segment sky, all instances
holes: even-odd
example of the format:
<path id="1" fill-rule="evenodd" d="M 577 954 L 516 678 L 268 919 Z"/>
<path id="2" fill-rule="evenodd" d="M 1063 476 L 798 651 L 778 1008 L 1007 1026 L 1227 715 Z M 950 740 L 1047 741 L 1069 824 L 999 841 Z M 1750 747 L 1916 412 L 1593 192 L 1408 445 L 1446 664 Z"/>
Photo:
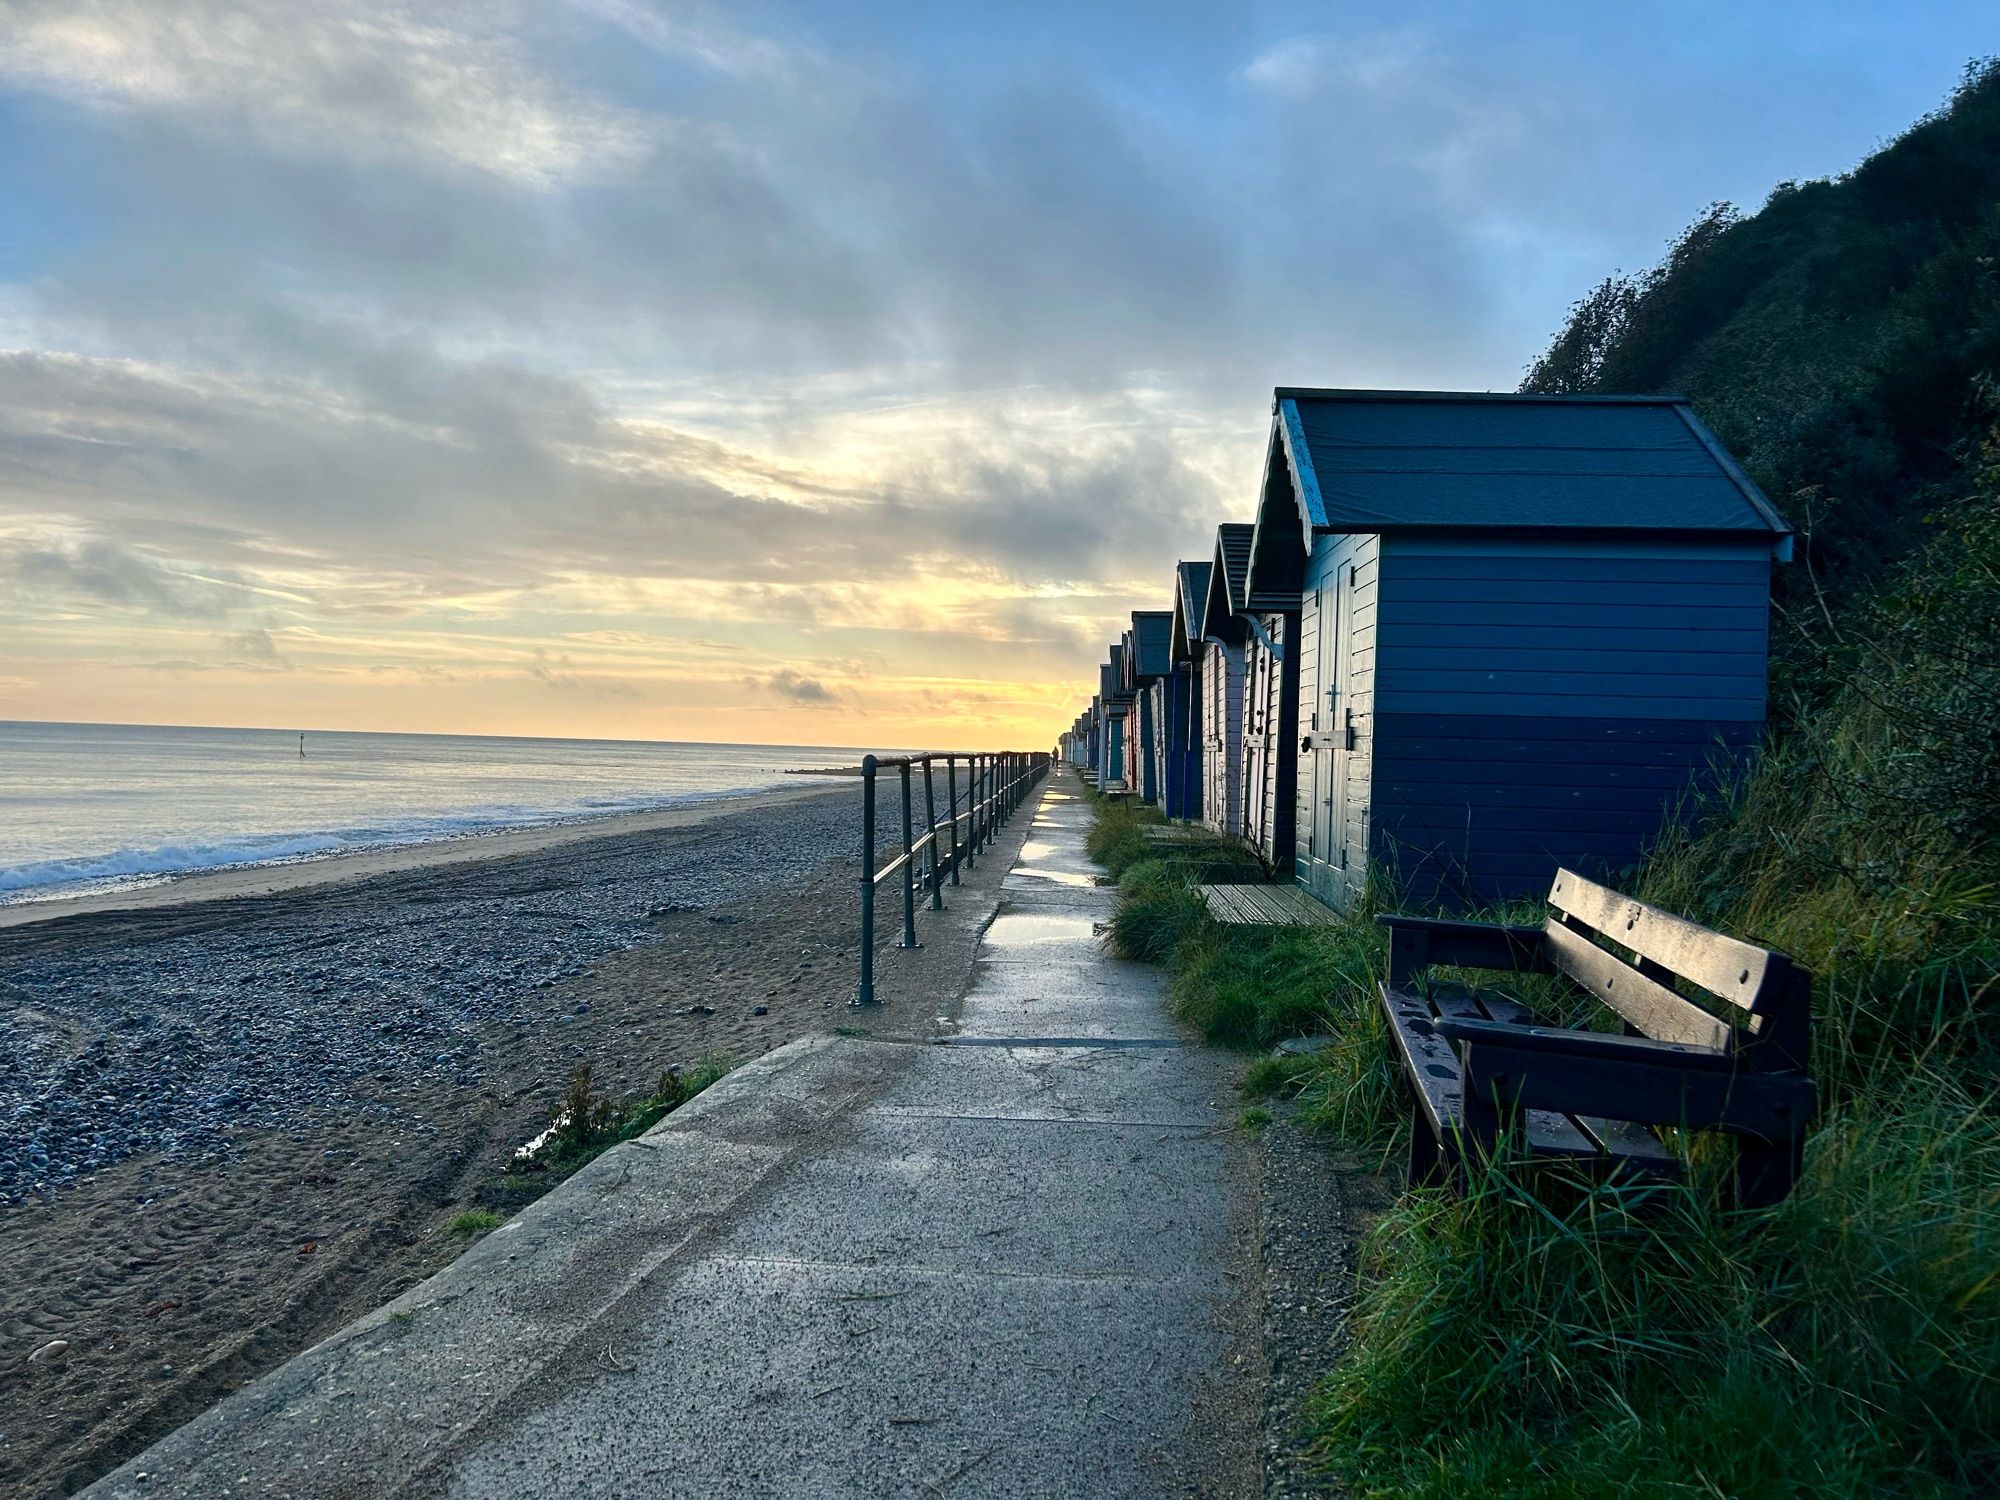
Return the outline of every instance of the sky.
<path id="1" fill-rule="evenodd" d="M 664 0 L 0 0 L 0 718 L 963 748 L 1047 745 L 1087 699 L 1104 646 L 1134 608 L 1168 608 L 1174 560 L 1209 555 L 1217 522 L 1252 519 L 1273 385 L 1509 390 L 1591 284 L 1648 263 L 1710 201 L 1756 207 L 1777 182 L 1839 173 L 1945 98 L 1967 60 L 1996 46 L 1990 3 L 1339 3 L 679 4 Z"/>

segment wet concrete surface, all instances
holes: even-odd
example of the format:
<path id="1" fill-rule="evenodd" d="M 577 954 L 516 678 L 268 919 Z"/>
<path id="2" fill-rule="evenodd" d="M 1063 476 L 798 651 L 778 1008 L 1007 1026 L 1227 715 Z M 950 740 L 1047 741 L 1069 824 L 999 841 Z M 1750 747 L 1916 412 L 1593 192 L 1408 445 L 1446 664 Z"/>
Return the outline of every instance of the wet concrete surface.
<path id="1" fill-rule="evenodd" d="M 1080 868 L 1088 811 L 1067 774 L 1042 798 L 941 1046 L 823 1037 L 798 1042 L 733 1075 L 645 1138 L 612 1151 L 428 1283 L 240 1394 L 99 1484 L 96 1495 L 791 1496 L 1233 1496 L 1257 1492 L 1254 1315 L 1248 1310 L 1251 1241 L 1236 1188 L 1245 1146 L 1233 1129 L 1227 1061 L 1180 1043 L 1162 1008 L 1159 971 L 1110 959 L 1096 934 L 1115 894 L 1046 877 Z"/>

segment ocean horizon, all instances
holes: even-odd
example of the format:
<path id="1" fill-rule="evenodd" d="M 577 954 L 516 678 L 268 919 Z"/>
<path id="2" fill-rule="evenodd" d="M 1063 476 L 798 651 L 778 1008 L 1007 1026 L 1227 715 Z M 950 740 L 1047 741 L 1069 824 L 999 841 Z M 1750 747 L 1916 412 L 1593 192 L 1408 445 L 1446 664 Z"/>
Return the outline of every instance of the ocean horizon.
<path id="1" fill-rule="evenodd" d="M 848 767 L 868 751 L 849 747 L 331 731 L 0 721 L 0 905 L 86 895 L 150 885 L 192 872 L 318 859 L 368 849 L 418 844 L 744 796 L 787 784 L 787 773 Z"/>

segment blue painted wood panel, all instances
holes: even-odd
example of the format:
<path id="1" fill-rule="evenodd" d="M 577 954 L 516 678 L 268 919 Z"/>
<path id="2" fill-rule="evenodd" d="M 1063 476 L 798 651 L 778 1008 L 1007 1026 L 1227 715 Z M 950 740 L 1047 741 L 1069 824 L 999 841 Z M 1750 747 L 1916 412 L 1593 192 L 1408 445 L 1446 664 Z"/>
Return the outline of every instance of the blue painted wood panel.
<path id="1" fill-rule="evenodd" d="M 1760 721 L 1765 711 L 1770 560 L 1764 545 L 1564 539 L 1482 539 L 1397 536 L 1382 541 L 1375 670 L 1377 713 L 1455 713 L 1488 716 L 1612 717 Z"/>
<path id="2" fill-rule="evenodd" d="M 1760 727 L 1739 719 L 1639 719 L 1621 716 L 1407 714 L 1377 710 L 1374 726 L 1375 750 L 1371 858 L 1401 899 L 1418 904 L 1477 905 L 1544 893 L 1555 869 L 1563 865 L 1605 877 L 1637 862 L 1666 823 L 1693 816 L 1718 787 L 1742 773 L 1757 742 Z"/>

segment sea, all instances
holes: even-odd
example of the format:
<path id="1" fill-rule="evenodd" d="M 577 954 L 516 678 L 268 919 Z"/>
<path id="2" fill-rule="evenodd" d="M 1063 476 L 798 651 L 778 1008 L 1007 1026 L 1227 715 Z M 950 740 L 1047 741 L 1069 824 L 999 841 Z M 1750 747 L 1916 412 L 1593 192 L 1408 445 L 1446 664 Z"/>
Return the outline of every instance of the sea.
<path id="1" fill-rule="evenodd" d="M 798 783 L 786 772 L 854 766 L 865 751 L 849 748 L 312 731 L 56 723 L 0 722 L 0 904 L 65 898 L 158 883 L 189 872 L 322 858 L 358 850 L 421 843 L 711 801 Z"/>

